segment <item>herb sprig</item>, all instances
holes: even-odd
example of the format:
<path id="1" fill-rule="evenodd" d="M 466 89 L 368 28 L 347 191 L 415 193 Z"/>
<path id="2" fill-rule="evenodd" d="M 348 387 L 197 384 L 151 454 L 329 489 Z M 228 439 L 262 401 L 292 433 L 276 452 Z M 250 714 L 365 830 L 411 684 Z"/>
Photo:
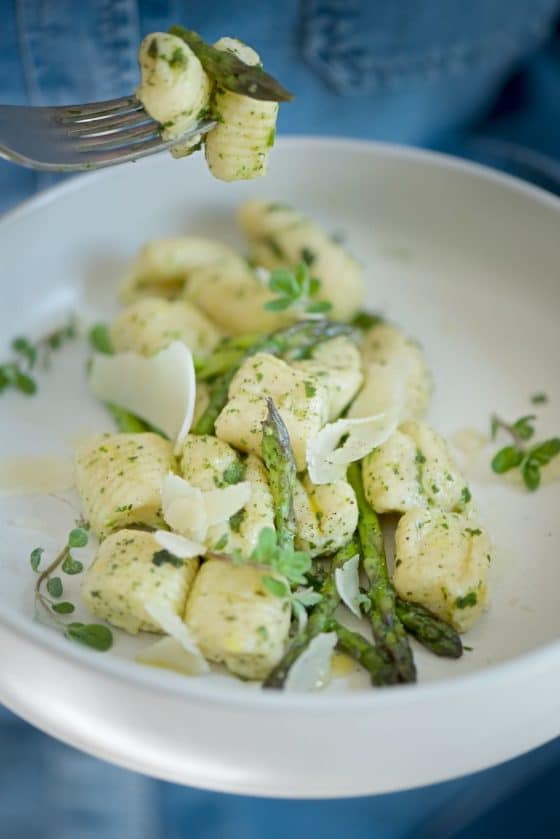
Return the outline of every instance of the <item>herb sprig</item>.
<path id="1" fill-rule="evenodd" d="M 29 557 L 32 570 L 38 574 L 35 585 L 35 604 L 45 610 L 52 622 L 64 633 L 65 637 L 99 651 L 105 651 L 111 648 L 113 641 L 112 631 L 106 626 L 101 624 L 76 622 L 65 623 L 57 616 L 72 614 L 75 610 L 74 604 L 69 601 L 61 599 L 64 593 L 64 585 L 61 576 L 52 576 L 59 566 L 64 574 L 71 575 L 79 573 L 83 570 L 83 564 L 72 556 L 71 550 L 86 546 L 89 538 L 86 524 L 81 520 L 76 527 L 70 531 L 65 545 L 53 561 L 44 570 L 38 573 L 44 550 L 39 547 L 33 549 Z M 47 593 L 46 595 L 43 590 L 43 583 Z"/>
<path id="2" fill-rule="evenodd" d="M 311 568 L 311 559 L 308 553 L 294 550 L 289 547 L 281 547 L 278 543 L 278 536 L 274 529 L 266 527 L 260 531 L 257 544 L 250 556 L 250 561 L 267 568 L 284 579 L 267 574 L 263 575 L 263 585 L 269 593 L 282 597 L 290 596 L 290 585 L 302 585 L 306 583 L 306 574 Z"/>
<path id="3" fill-rule="evenodd" d="M 32 374 L 37 368 L 48 369 L 51 362 L 52 353 L 60 348 L 64 344 L 77 336 L 77 325 L 74 316 L 70 316 L 65 324 L 34 342 L 23 336 L 19 336 L 13 339 L 11 343 L 13 357 L 0 365 L 0 394 L 7 390 L 12 389 L 29 396 L 34 395 L 38 389 L 37 381 Z"/>
<path id="4" fill-rule="evenodd" d="M 273 528 L 265 527 L 259 533 L 257 544 L 248 559 L 242 556 L 240 551 L 236 550 L 229 554 L 223 554 L 216 550 L 207 554 L 211 558 L 229 561 L 236 565 L 252 565 L 263 571 L 262 582 L 263 586 L 269 593 L 279 597 L 287 597 L 306 606 L 318 602 L 314 592 L 292 592 L 292 586 L 300 586 L 307 585 L 308 581 L 306 575 L 310 572 L 312 564 L 310 556 L 307 552 L 294 550 L 290 547 L 281 547 L 278 543 L 278 537 L 276 532 Z"/>
<path id="5" fill-rule="evenodd" d="M 330 302 L 315 299 L 321 288 L 321 280 L 310 275 L 308 263 L 304 260 L 299 263 L 293 270 L 285 268 L 273 270 L 268 278 L 268 285 L 271 291 L 279 295 L 264 304 L 264 308 L 270 311 L 278 312 L 293 308 L 297 308 L 308 314 L 325 314 L 333 307 Z"/>
<path id="6" fill-rule="evenodd" d="M 519 469 L 526 488 L 530 491 L 536 491 L 541 484 L 541 467 L 547 464 L 560 453 L 560 437 L 554 437 L 544 441 L 527 445 L 528 441 L 534 439 L 536 415 L 526 415 L 509 424 L 494 414 L 491 419 L 491 439 L 495 440 L 499 431 L 503 430 L 511 436 L 513 443 L 500 449 L 494 456 L 491 463 L 493 471 L 497 474 L 503 474 L 514 469 Z"/>

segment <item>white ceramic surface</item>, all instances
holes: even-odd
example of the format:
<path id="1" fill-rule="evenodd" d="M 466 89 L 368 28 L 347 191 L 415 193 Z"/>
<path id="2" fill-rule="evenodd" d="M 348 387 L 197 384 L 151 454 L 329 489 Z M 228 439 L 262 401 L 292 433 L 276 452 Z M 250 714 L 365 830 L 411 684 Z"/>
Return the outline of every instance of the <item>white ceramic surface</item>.
<path id="1" fill-rule="evenodd" d="M 130 660 L 139 643 L 120 638 L 113 652 L 103 655 L 74 645 L 32 618 L 32 578 L 27 555 L 36 544 L 55 551 L 77 515 L 77 497 L 61 488 L 49 494 L 0 494 L 0 701 L 36 725 L 82 749 L 128 767 L 177 782 L 240 793 L 286 796 L 344 796 L 405 789 L 480 769 L 532 748 L 559 733 L 560 631 L 560 529 L 557 517 L 560 483 L 549 480 L 535 495 L 492 475 L 488 467 L 492 449 L 488 448 L 467 460 L 466 470 L 483 519 L 496 542 L 496 557 L 491 570 L 492 608 L 464 641 L 473 648 L 458 662 L 441 661 L 415 648 L 420 677 L 418 686 L 373 690 L 360 672 L 333 681 L 329 689 L 316 695 L 272 694 L 219 673 L 193 680 L 137 665 Z M 115 308 L 115 286 L 125 264 L 146 239 L 185 232 L 210 234 L 240 245 L 231 210 L 247 196 L 264 196 L 293 203 L 345 238 L 367 267 L 371 305 L 399 323 L 423 343 L 438 385 L 429 419 L 448 436 L 469 427 L 487 431 L 489 414 L 495 409 L 508 418 L 531 412 L 530 393 L 547 391 L 551 402 L 539 408 L 539 437 L 560 432 L 560 393 L 558 387 L 560 284 L 560 202 L 547 194 L 486 169 L 419 151 L 358 142 L 293 138 L 282 141 L 274 152 L 270 176 L 261 182 L 227 185 L 210 179 L 201 158 L 176 162 L 167 156 L 76 179 L 35 199 L 0 221 L 0 359 L 14 333 L 39 334 L 74 309 L 90 321 L 106 318 Z M 112 426 L 87 392 L 83 371 L 87 350 L 77 344 L 60 352 L 33 400 L 5 393 L 0 400 L 0 483 L 11 457 L 44 455 L 68 460 L 73 443 L 87 432 Z"/>

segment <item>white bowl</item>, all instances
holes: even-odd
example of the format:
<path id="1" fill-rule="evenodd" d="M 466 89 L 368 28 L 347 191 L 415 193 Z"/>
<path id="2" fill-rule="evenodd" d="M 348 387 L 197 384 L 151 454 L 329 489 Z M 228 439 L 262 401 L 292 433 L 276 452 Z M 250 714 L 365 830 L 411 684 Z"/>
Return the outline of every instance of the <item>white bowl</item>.
<path id="1" fill-rule="evenodd" d="M 480 512 L 495 541 L 490 610 L 464 641 L 474 648 L 456 662 L 439 660 L 415 648 L 420 677 L 417 685 L 374 691 L 361 673 L 333 681 L 329 690 L 313 695 L 269 693 L 219 673 L 193 680 L 131 662 L 137 643 L 120 637 L 114 651 L 105 655 L 77 646 L 33 619 L 32 576 L 27 555 L 36 544 L 54 552 L 72 525 L 76 497 L 62 490 L 46 496 L 1 494 L 0 537 L 3 547 L 0 569 L 0 700 L 30 722 L 77 747 L 136 770 L 191 785 L 248 794 L 319 797 L 380 793 L 439 781 L 496 764 L 559 734 L 560 630 L 560 538 L 557 517 L 560 484 L 549 481 L 534 495 L 491 473 L 489 447 L 465 465 Z M 207 233 L 239 244 L 232 219 L 233 208 L 247 196 L 266 196 L 294 204 L 336 232 L 343 231 L 352 250 L 366 263 L 371 303 L 423 342 L 438 385 L 429 419 L 448 436 L 469 426 L 485 432 L 494 409 L 510 419 L 531 411 L 530 393 L 546 391 L 551 402 L 538 408 L 540 437 L 560 431 L 560 395 L 557 388 L 560 239 L 560 202 L 548 194 L 487 169 L 426 152 L 360 142 L 296 138 L 281 141 L 272 158 L 271 174 L 261 182 L 225 185 L 210 178 L 201 159 L 178 162 L 166 156 L 75 179 L 25 204 L 0 222 L 2 358 L 14 333 L 38 335 L 72 307 L 93 321 L 114 311 L 115 287 L 123 266 L 146 239 L 185 232 Z M 6 394 L 0 397 L 0 475 L 13 455 L 70 456 L 71 443 L 84 432 L 112 426 L 86 390 L 84 372 L 86 349 L 72 345 L 58 353 L 35 398 Z"/>

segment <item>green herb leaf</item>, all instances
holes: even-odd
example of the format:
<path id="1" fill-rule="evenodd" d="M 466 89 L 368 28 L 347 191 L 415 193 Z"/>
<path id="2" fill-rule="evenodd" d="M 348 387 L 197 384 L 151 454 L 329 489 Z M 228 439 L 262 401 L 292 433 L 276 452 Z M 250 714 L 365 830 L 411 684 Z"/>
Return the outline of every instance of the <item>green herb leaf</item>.
<path id="1" fill-rule="evenodd" d="M 535 446 L 530 450 L 529 455 L 531 460 L 541 465 L 546 465 L 555 457 L 560 453 L 560 438 L 556 437 L 548 440 Z"/>
<path id="2" fill-rule="evenodd" d="M 531 439 L 533 436 L 535 431 L 533 422 L 536 418 L 536 415 L 528 415 L 522 417 L 514 422 L 512 426 L 512 429 L 519 438 L 525 441 Z"/>
<path id="3" fill-rule="evenodd" d="M 236 460 L 225 469 L 223 475 L 223 483 L 227 485 L 234 485 L 240 482 L 244 479 L 246 471 L 246 463 L 240 460 Z"/>
<path id="4" fill-rule="evenodd" d="M 456 598 L 455 603 L 456 607 L 460 609 L 468 608 L 473 607 L 477 604 L 477 596 L 476 592 L 472 591 L 465 596 Z"/>
<path id="5" fill-rule="evenodd" d="M 34 395 L 37 391 L 37 383 L 30 376 L 18 370 L 17 369 L 13 382 L 14 388 L 26 395 Z"/>
<path id="6" fill-rule="evenodd" d="M 308 313 L 319 314 L 323 314 L 329 312 L 332 308 L 332 304 L 328 301 L 316 301 L 308 305 L 305 310 Z"/>
<path id="7" fill-rule="evenodd" d="M 292 583 L 301 584 L 305 582 L 305 574 L 311 570 L 311 558 L 306 552 L 294 551 L 284 549 L 279 551 L 275 558 L 274 565 L 277 571 L 284 576 L 289 579 Z"/>
<path id="8" fill-rule="evenodd" d="M 291 270 L 284 268 L 271 272 L 267 282 L 271 291 L 280 296 L 264 304 L 265 309 L 272 311 L 283 311 L 291 307 L 296 307 L 308 313 L 324 314 L 332 308 L 332 304 L 327 301 L 320 301 L 314 300 L 321 288 L 321 282 L 319 278 L 309 276 L 309 262 L 302 261 Z"/>
<path id="9" fill-rule="evenodd" d="M 64 560 L 62 564 L 62 571 L 69 575 L 75 575 L 83 571 L 83 563 L 77 560 L 69 553 Z"/>
<path id="10" fill-rule="evenodd" d="M 99 624 L 71 623 L 67 625 L 65 634 L 70 639 L 85 645 L 98 651 L 106 651 L 110 649 L 113 643 L 113 636 L 111 630 L 106 626 Z"/>
<path id="11" fill-rule="evenodd" d="M 381 315 L 362 310 L 355 315 L 351 322 L 352 326 L 358 329 L 366 331 L 383 323 L 384 319 Z"/>
<path id="12" fill-rule="evenodd" d="M 256 546 L 250 558 L 257 563 L 266 564 L 270 563 L 275 557 L 278 549 L 277 544 L 277 537 L 273 528 L 265 527 L 260 531 Z"/>
<path id="13" fill-rule="evenodd" d="M 268 301 L 264 304 L 264 308 L 269 311 L 277 312 L 286 310 L 292 306 L 294 301 L 293 297 L 279 297 L 272 300 Z"/>
<path id="14" fill-rule="evenodd" d="M 36 547 L 31 551 L 30 556 L 30 562 L 32 569 L 36 572 L 38 571 L 44 549 L 40 547 Z"/>
<path id="15" fill-rule="evenodd" d="M 268 575 L 263 575 L 262 580 L 263 587 L 271 594 L 278 597 L 288 597 L 290 593 L 289 588 L 286 583 L 278 579 Z"/>
<path id="16" fill-rule="evenodd" d="M 53 597 L 60 597 L 63 593 L 63 585 L 61 579 L 58 577 L 53 577 L 47 580 L 46 587 L 49 594 Z"/>
<path id="17" fill-rule="evenodd" d="M 288 296 L 293 296 L 298 294 L 300 290 L 299 285 L 293 272 L 286 269 L 278 269 L 270 274 L 268 284 L 271 291 Z"/>
<path id="18" fill-rule="evenodd" d="M 32 345 L 25 337 L 17 337 L 12 342 L 12 348 L 17 354 L 21 355 L 25 358 L 30 369 L 34 367 L 37 357 L 37 348 Z"/>
<path id="19" fill-rule="evenodd" d="M 310 607 L 315 605 L 320 602 L 323 598 L 320 592 L 310 589 L 306 589 L 301 591 L 296 591 L 292 596 L 293 599 L 300 603 L 305 607 Z"/>
<path id="20" fill-rule="evenodd" d="M 79 527 L 71 530 L 68 538 L 68 546 L 71 548 L 80 548 L 86 546 L 88 542 L 89 535 L 84 528 Z"/>
<path id="21" fill-rule="evenodd" d="M 109 328 L 106 324 L 98 323 L 91 328 L 89 334 L 89 339 L 92 346 L 99 353 L 110 355 L 114 354 L 114 350 L 110 336 Z"/>
<path id="22" fill-rule="evenodd" d="M 214 550 L 217 552 L 223 551 L 226 546 L 228 541 L 228 534 L 224 533 L 219 539 L 214 546 Z"/>
<path id="23" fill-rule="evenodd" d="M 34 343 L 23 336 L 19 336 L 13 339 L 10 346 L 16 357 L 0 365 L 0 393 L 11 388 L 25 395 L 34 395 L 38 389 L 36 381 L 29 375 L 29 371 L 33 369 L 40 358 L 44 367 L 48 367 L 51 351 L 57 349 L 67 340 L 74 337 L 76 333 L 75 321 L 71 318 L 68 323 Z"/>
<path id="24" fill-rule="evenodd" d="M 525 485 L 529 491 L 536 491 L 540 485 L 541 479 L 539 463 L 528 457 L 521 467 L 521 473 Z"/>
<path id="25" fill-rule="evenodd" d="M 67 601 L 61 601 L 63 602 L 56 603 L 51 606 L 52 610 L 58 614 L 69 614 L 74 612 L 75 608 L 73 604 Z"/>
<path id="26" fill-rule="evenodd" d="M 529 491 L 535 491 L 540 486 L 541 480 L 540 468 L 546 465 L 560 453 L 560 437 L 554 437 L 542 442 L 534 444 L 528 449 L 523 443 L 533 437 L 535 432 L 534 425 L 535 415 L 528 415 L 520 418 L 510 425 L 494 415 L 492 422 L 492 432 L 496 432 L 498 428 L 502 428 L 512 436 L 514 444 L 501 449 L 494 457 L 492 461 L 492 469 L 499 474 L 510 470 L 519 467 L 524 484 Z"/>
<path id="27" fill-rule="evenodd" d="M 301 259 L 306 265 L 310 266 L 314 263 L 316 258 L 316 254 L 307 247 L 303 247 L 300 252 Z"/>
<path id="28" fill-rule="evenodd" d="M 545 404 L 548 402 L 548 398 L 547 394 L 543 392 L 539 392 L 532 395 L 530 398 L 531 403 L 535 405 Z"/>
<path id="29" fill-rule="evenodd" d="M 521 450 L 514 446 L 506 446 L 496 453 L 491 463 L 491 466 L 494 472 L 498 474 L 502 474 L 520 465 L 524 456 Z"/>
<path id="30" fill-rule="evenodd" d="M 184 560 L 176 556 L 164 549 L 163 549 L 153 554 L 152 563 L 159 567 L 165 564 L 169 564 L 177 568 L 180 568 L 184 566 Z"/>
<path id="31" fill-rule="evenodd" d="M 233 532 L 239 533 L 242 525 L 246 517 L 246 510 L 243 508 L 229 518 L 229 524 Z"/>

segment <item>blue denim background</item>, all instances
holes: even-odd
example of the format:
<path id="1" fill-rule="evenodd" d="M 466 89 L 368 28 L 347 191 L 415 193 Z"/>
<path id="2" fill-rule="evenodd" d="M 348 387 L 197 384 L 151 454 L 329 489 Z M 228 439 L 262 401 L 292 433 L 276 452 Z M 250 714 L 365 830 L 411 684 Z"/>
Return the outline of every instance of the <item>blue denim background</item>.
<path id="1" fill-rule="evenodd" d="M 560 0 L 355 0 L 285 0 L 281 3 L 243 0 L 0 0 L 0 103 L 57 104 L 107 98 L 131 92 L 137 80 L 136 49 L 142 35 L 180 21 L 213 40 L 223 34 L 235 35 L 254 45 L 265 58 L 267 68 L 297 94 L 293 103 L 281 109 L 279 132 L 345 135 L 411 143 L 442 149 L 495 165 L 556 191 L 560 191 L 560 38 L 557 27 Z M 554 800 L 560 779 L 560 740 L 487 772 L 425 789 L 376 797 L 323 802 L 286 802 L 215 794 L 160 783 L 102 763 L 48 738 L 0 708 L 0 838 L 5 839 L 176 839 L 279 839 L 304 837 L 376 839 L 518 836 L 560 836 Z M 55 176 L 29 172 L 0 161 L 0 211 L 57 180 Z"/>

